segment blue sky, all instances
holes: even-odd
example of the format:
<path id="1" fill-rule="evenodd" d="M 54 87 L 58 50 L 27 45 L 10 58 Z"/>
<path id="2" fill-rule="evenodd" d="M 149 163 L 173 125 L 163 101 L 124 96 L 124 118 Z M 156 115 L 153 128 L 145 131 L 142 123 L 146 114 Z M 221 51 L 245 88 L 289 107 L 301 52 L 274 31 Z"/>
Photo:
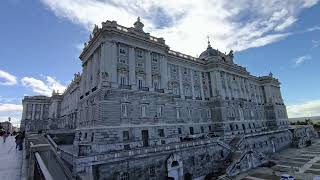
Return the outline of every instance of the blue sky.
<path id="1" fill-rule="evenodd" d="M 165 0 L 161 1 L 138 1 L 132 0 L 130 5 L 126 1 L 104 0 L 66 0 L 62 1 L 54 0 L 35 0 L 31 1 L 15 0 L 3 0 L 0 6 L 0 35 L 1 39 L 0 48 L 0 121 L 5 121 L 9 115 L 17 124 L 21 117 L 21 100 L 24 95 L 50 94 L 53 89 L 62 91 L 72 78 L 74 73 L 81 71 L 79 56 L 83 44 L 87 39 L 94 24 L 101 25 L 101 21 L 114 20 L 125 26 L 131 26 L 139 15 L 145 25 L 145 30 L 156 36 L 164 37 L 171 49 L 195 56 L 199 55 L 206 47 L 206 35 L 210 36 L 212 46 L 222 51 L 235 50 L 235 62 L 245 67 L 254 75 L 267 75 L 271 71 L 282 83 L 282 94 L 288 109 L 289 117 L 320 115 L 320 73 L 318 69 L 320 65 L 320 3 L 316 0 L 251 1 L 247 0 L 235 1 L 204 1 L 190 2 Z"/>

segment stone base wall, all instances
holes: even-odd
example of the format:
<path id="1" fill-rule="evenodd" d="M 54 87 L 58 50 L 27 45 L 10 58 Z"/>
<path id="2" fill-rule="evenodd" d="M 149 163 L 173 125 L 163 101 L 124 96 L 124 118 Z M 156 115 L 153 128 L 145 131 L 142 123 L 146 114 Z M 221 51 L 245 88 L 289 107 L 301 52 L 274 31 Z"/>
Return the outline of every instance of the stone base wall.
<path id="1" fill-rule="evenodd" d="M 169 158 L 173 153 L 177 156 L 181 157 L 181 161 L 177 167 L 181 167 L 181 171 L 184 177 L 188 176 L 194 178 L 206 175 L 210 173 L 217 172 L 222 169 L 219 169 L 223 164 L 227 157 L 230 152 L 226 148 L 219 146 L 215 144 L 198 147 L 187 148 L 180 151 L 162 152 L 151 154 L 146 155 L 142 157 L 134 157 L 112 163 L 107 163 L 93 166 L 93 170 L 95 179 L 105 179 L 116 180 L 121 179 L 121 176 L 129 175 L 129 179 L 139 179 L 143 180 L 154 179 L 165 180 L 168 175 L 168 170 L 167 163 Z"/>

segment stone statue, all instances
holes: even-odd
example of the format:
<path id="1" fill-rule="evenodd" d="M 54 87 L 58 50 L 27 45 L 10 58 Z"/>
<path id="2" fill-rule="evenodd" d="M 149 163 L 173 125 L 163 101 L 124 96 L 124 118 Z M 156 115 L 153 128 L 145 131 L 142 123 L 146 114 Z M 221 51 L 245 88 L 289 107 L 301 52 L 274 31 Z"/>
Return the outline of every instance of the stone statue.
<path id="1" fill-rule="evenodd" d="M 232 58 L 234 57 L 233 50 L 230 50 L 229 54 L 227 55 Z"/>

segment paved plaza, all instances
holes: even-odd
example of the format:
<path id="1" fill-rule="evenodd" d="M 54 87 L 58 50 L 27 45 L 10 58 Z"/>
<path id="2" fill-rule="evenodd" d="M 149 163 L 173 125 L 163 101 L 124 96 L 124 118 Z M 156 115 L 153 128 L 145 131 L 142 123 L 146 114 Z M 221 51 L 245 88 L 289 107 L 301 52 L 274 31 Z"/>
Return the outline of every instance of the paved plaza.
<path id="1" fill-rule="evenodd" d="M 0 179 L 3 180 L 20 180 L 21 178 L 22 155 L 22 151 L 19 151 L 15 149 L 15 140 L 14 136 L 9 136 L 4 144 L 2 136 L 0 139 Z"/>
<path id="2" fill-rule="evenodd" d="M 279 179 L 280 175 L 285 174 L 289 174 L 294 176 L 298 180 L 312 180 L 316 176 L 320 176 L 320 140 L 317 139 L 315 143 L 311 146 L 302 149 L 290 148 L 284 150 L 272 156 L 271 160 L 277 164 L 271 168 L 263 167 L 257 168 L 245 174 L 240 175 L 235 179 L 252 180 L 275 180 Z"/>

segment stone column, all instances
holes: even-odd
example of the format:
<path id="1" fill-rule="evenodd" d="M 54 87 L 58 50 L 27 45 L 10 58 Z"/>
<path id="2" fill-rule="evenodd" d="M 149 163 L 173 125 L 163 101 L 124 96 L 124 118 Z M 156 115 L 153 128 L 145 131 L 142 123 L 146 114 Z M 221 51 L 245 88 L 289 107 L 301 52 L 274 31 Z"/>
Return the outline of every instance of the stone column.
<path id="1" fill-rule="evenodd" d="M 239 86 L 240 98 L 245 98 L 244 93 L 242 89 L 244 88 L 242 88 L 243 86 L 243 80 L 240 76 L 239 79 Z"/>
<path id="2" fill-rule="evenodd" d="M 81 91 L 81 95 L 84 95 L 86 91 L 86 79 L 87 73 L 86 75 L 87 71 L 87 67 L 83 65 L 82 73 L 81 82 L 81 89 L 80 87 Z"/>
<path id="3" fill-rule="evenodd" d="M 92 65 L 92 69 L 91 67 L 92 73 L 91 71 L 92 77 L 92 83 L 91 88 L 95 87 L 96 85 L 96 75 L 97 73 L 96 66 L 98 54 L 96 53 L 97 51 L 93 54 Z"/>
<path id="4" fill-rule="evenodd" d="M 92 60 L 88 59 L 87 61 L 87 65 L 86 78 L 86 86 L 85 90 L 86 88 L 85 92 L 86 92 L 90 91 L 91 83 L 91 78 L 90 80 L 91 74 L 91 68 Z"/>
<path id="5" fill-rule="evenodd" d="M 254 95 L 253 102 L 257 102 L 256 95 L 256 88 L 254 87 L 256 87 L 254 83 L 253 85 L 253 93 Z"/>
<path id="6" fill-rule="evenodd" d="M 98 87 L 100 88 L 102 84 L 103 80 L 104 81 L 103 77 L 103 73 L 108 73 L 108 76 L 110 76 L 110 72 L 108 72 L 108 69 L 106 64 L 108 64 L 104 61 L 106 61 L 105 48 L 105 44 L 103 41 L 100 46 L 101 52 L 100 51 L 101 55 L 99 60 L 100 62 L 100 66 L 96 67 L 100 70 L 100 75 L 99 73 L 100 79 L 99 77 L 100 81 L 99 83 L 98 81 Z"/>
<path id="7" fill-rule="evenodd" d="M 149 90 L 153 89 L 152 88 L 152 78 L 151 63 L 151 52 L 149 51 L 147 51 L 146 54 L 145 69 L 146 67 L 146 87 L 149 87 Z"/>
<path id="8" fill-rule="evenodd" d="M 168 70 L 167 63 L 167 57 L 165 56 L 161 56 L 160 67 L 160 71 L 161 75 L 160 79 L 161 83 L 160 81 L 161 86 L 160 87 L 164 89 L 165 93 L 168 88 L 168 77 L 167 68 Z"/>
<path id="9" fill-rule="evenodd" d="M 212 96 L 215 97 L 216 95 L 215 86 L 214 77 L 214 73 L 212 72 L 208 73 L 210 74 L 211 86 Z"/>
<path id="10" fill-rule="evenodd" d="M 32 120 L 35 120 L 35 104 L 32 104 Z"/>
<path id="11" fill-rule="evenodd" d="M 209 77 L 207 72 L 205 72 L 205 77 L 206 77 L 205 81 L 206 79 L 206 84 L 208 92 L 207 91 L 209 98 L 211 93 L 210 92 L 209 81 Z"/>
<path id="12" fill-rule="evenodd" d="M 230 100 L 231 98 L 231 94 L 229 92 L 229 87 L 227 78 L 227 74 L 225 71 L 224 75 L 225 85 L 226 89 L 225 90 L 226 97 L 227 95 Z"/>
<path id="13" fill-rule="evenodd" d="M 202 100 L 205 100 L 203 86 L 202 75 L 201 71 L 197 72 L 199 73 L 200 83 L 200 88 L 201 96 Z"/>
<path id="14" fill-rule="evenodd" d="M 135 58 L 135 48 L 133 47 L 129 47 L 129 84 L 131 84 L 132 88 L 133 89 L 137 89 L 136 84 L 136 75 L 135 71 L 136 67 Z"/>
<path id="15" fill-rule="evenodd" d="M 40 119 L 43 120 L 43 114 L 44 108 L 44 104 L 40 104 Z"/>
<path id="16" fill-rule="evenodd" d="M 23 103 L 23 109 L 22 116 L 22 120 L 25 120 L 26 118 L 27 104 L 25 103 Z"/>
<path id="17" fill-rule="evenodd" d="M 225 98 L 225 92 L 222 87 L 221 80 L 221 76 L 219 72 L 220 71 L 215 71 L 214 74 L 215 72 L 215 76 L 217 88 L 219 93 L 216 95 L 219 95 L 223 98 Z"/>
<path id="18" fill-rule="evenodd" d="M 118 59 L 117 50 L 117 46 L 116 42 L 112 42 L 112 43 L 108 45 L 107 50 L 107 56 L 109 60 L 106 62 L 110 62 L 110 66 L 111 78 L 111 86 L 117 88 L 118 86 L 118 82 L 117 75 L 118 77 L 117 70 Z"/>
<path id="19" fill-rule="evenodd" d="M 180 95 L 182 99 L 185 99 L 184 91 L 183 90 L 182 75 L 182 69 L 181 68 L 183 67 L 179 66 L 178 65 L 179 70 L 178 68 L 179 72 L 179 83 L 180 91 Z"/>
<path id="20" fill-rule="evenodd" d="M 252 83 L 249 83 L 249 78 L 247 82 L 248 90 L 248 97 L 250 101 L 251 97 L 251 94 L 252 90 L 251 89 L 251 85 L 250 84 Z"/>
<path id="21" fill-rule="evenodd" d="M 192 95 L 192 99 L 195 99 L 195 95 L 194 84 L 194 70 L 191 69 L 190 71 L 191 79 L 191 85 Z"/>

